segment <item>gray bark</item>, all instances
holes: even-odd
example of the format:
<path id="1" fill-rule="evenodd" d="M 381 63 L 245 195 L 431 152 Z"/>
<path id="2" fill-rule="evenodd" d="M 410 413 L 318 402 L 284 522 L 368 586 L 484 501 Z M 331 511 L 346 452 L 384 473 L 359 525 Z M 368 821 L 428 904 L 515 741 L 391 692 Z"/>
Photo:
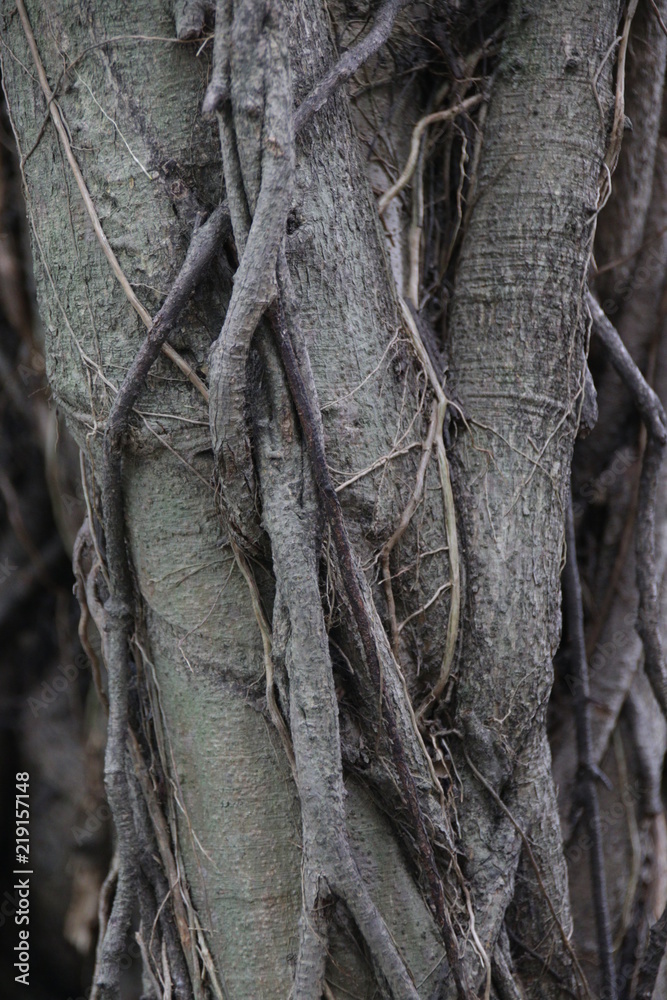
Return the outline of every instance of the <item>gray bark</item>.
<path id="1" fill-rule="evenodd" d="M 511 825 L 488 808 L 488 792 L 470 777 L 460 817 L 470 857 L 469 873 L 478 899 L 492 900 L 481 915 L 483 935 L 494 939 L 510 898 L 516 898 L 513 922 L 521 938 L 536 951 L 546 939 L 555 969 L 571 977 L 570 959 L 544 899 L 547 893 L 566 932 L 570 926 L 566 873 L 559 855 L 560 832 L 544 731 L 546 705 L 552 681 L 552 660 L 560 635 L 560 566 L 556 554 L 562 551 L 564 499 L 584 382 L 581 360 L 585 334 L 581 300 L 592 245 L 601 169 L 607 135 L 590 83 L 615 35 L 618 11 L 616 5 L 564 4 L 512 8 L 505 47 L 487 121 L 476 203 L 464 244 L 453 305 L 450 354 L 454 382 L 468 425 L 456 445 L 460 511 L 465 541 L 467 601 L 457 705 L 464 746 L 451 745 L 462 769 L 468 757 L 487 777 L 533 843 L 544 886 L 538 887 L 524 860 L 517 884 L 514 879 L 524 846 Z M 602 71 L 597 85 L 604 112 L 610 110 L 609 74 Z M 534 995 L 562 995 L 558 987 L 540 982 Z"/>
<path id="2" fill-rule="evenodd" d="M 466 603 L 454 687 L 454 735 L 445 736 L 464 794 L 445 805 L 412 712 L 438 680 L 451 606 L 443 497 L 435 458 L 427 464 L 422 500 L 391 558 L 396 617 L 406 624 L 392 650 L 390 612 L 377 563 L 413 495 L 429 423 L 431 394 L 406 332 L 347 96 L 340 91 L 296 140 L 290 202 L 280 173 L 274 191 L 262 187 L 273 168 L 250 96 L 263 99 L 252 51 L 244 54 L 247 80 L 231 80 L 231 110 L 220 111 L 223 156 L 238 255 L 249 246 L 259 269 L 276 260 L 286 216 L 285 256 L 320 408 L 328 465 L 336 483 L 381 664 L 383 685 L 437 860 L 451 921 L 460 937 L 463 969 L 475 994 L 489 984 L 495 997 L 517 995 L 505 923 L 562 978 L 544 980 L 539 962 L 525 961 L 525 996 L 562 997 L 577 982 L 565 936 L 570 929 L 567 883 L 545 729 L 545 712 L 559 632 L 563 505 L 583 387 L 584 314 L 580 303 L 594 232 L 598 187 L 607 138 L 612 62 L 608 59 L 596 81 L 603 121 L 591 85 L 617 29 L 618 4 L 513 4 L 487 120 L 475 198 L 459 267 L 451 320 L 451 376 L 464 417 L 454 448 L 459 526 L 465 543 Z M 194 989 L 236 998 L 288 996 L 297 975 L 297 997 L 319 996 L 325 981 L 335 996 L 372 997 L 379 986 L 393 996 L 457 995 L 415 842 L 360 634 L 341 595 L 340 568 L 329 554 L 311 468 L 265 325 L 251 341 L 261 308 L 275 294 L 271 280 L 247 284 L 243 261 L 234 287 L 221 249 L 171 343 L 211 385 L 212 417 L 191 383 L 162 356 L 147 378 L 123 453 L 125 521 L 136 603 L 134 646 L 140 696 L 150 701 L 156 761 L 166 776 L 165 824 L 152 831 L 167 871 L 170 857 L 182 883 L 172 906 Z M 173 42 L 174 17 L 160 0 L 140 0 L 129 14 L 117 0 L 62 5 L 48 0 L 26 4 L 52 88 L 64 64 L 77 60 L 56 94 L 75 154 L 108 239 L 144 308 L 155 314 L 183 260 L 192 229 L 221 199 L 221 168 L 217 124 L 200 113 L 210 70 L 208 48 Z M 3 5 L 3 81 L 23 163 L 50 385 L 88 462 L 90 505 L 99 522 L 102 435 L 112 399 L 142 340 L 143 329 L 102 254 L 50 121 L 36 80 L 22 28 L 9 2 Z M 288 9 L 289 74 L 284 50 L 273 96 L 291 80 L 297 104 L 336 59 L 325 11 L 319 0 L 302 0 Z M 294 773 L 266 702 L 263 621 L 272 623 L 278 701 L 292 733 Z M 257 585 L 255 605 L 232 548 L 248 541 Z M 206 5 L 190 8 L 181 31 L 194 35 Z M 216 472 L 229 479 L 223 515 L 213 483 Z M 270 229 L 251 235 L 253 216 Z M 464 895 L 470 890 L 476 936 Z M 467 860 L 461 877 L 457 845 Z"/>

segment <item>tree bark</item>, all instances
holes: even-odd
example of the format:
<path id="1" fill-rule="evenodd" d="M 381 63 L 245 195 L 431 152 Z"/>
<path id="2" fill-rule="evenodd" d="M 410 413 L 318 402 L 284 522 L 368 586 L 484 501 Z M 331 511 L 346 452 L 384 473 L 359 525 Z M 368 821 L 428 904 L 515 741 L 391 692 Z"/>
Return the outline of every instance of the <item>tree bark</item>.
<path id="1" fill-rule="evenodd" d="M 484 939 L 495 940 L 510 899 L 515 898 L 511 922 L 520 939 L 537 952 L 542 945 L 556 971 L 573 987 L 570 955 L 553 921 L 548 896 L 567 935 L 570 925 L 566 874 L 560 851 L 560 832 L 545 735 L 545 712 L 552 681 L 552 661 L 560 636 L 560 556 L 563 544 L 563 516 L 573 442 L 582 403 L 586 333 L 581 297 L 592 247 L 611 96 L 610 73 L 603 68 L 598 79 L 601 116 L 590 81 L 601 66 L 617 26 L 618 6 L 566 4 L 531 7 L 513 4 L 485 132 L 476 203 L 464 242 L 453 303 L 450 358 L 453 384 L 466 420 L 456 444 L 458 504 L 465 541 L 467 604 L 457 693 L 457 713 L 464 739 L 451 747 L 462 770 L 469 760 L 486 776 L 533 844 L 542 882 L 537 885 L 516 830 L 491 807 L 487 791 L 470 775 L 460 818 L 471 859 L 467 870 L 477 899 L 489 901 L 480 916 Z M 564 995 L 559 985 L 538 983 L 535 995 Z"/>
<path id="2" fill-rule="evenodd" d="M 438 404 L 389 266 L 410 258 L 405 245 L 387 249 L 358 134 L 381 126 L 387 106 L 368 104 L 362 129 L 344 91 L 337 92 L 294 139 L 293 166 L 275 165 L 292 139 L 288 117 L 266 137 L 255 105 L 280 91 L 296 108 L 337 59 L 324 4 L 301 0 L 281 12 L 289 53 L 277 43 L 273 78 L 236 27 L 230 94 L 223 93 L 219 31 L 212 79 L 230 105 L 217 106 L 235 244 L 220 247 L 169 343 L 211 390 L 211 415 L 193 384 L 163 355 L 150 370 L 122 447 L 122 503 L 134 602 L 128 696 L 130 723 L 138 734 L 123 775 L 138 816 L 146 817 L 136 864 L 143 940 L 158 910 L 172 978 L 195 996 L 254 997 L 335 995 L 421 997 L 492 996 L 563 997 L 583 988 L 571 947 L 567 877 L 544 723 L 559 635 L 564 503 L 582 401 L 587 333 L 583 302 L 613 107 L 611 47 L 618 27 L 619 3 L 511 4 L 451 303 L 447 394 L 454 402 L 447 444 L 455 475 L 456 520 L 464 554 L 465 606 L 452 683 L 417 726 L 415 714 L 439 679 L 453 606 L 452 546 L 442 482 L 448 457 L 431 430 Z M 63 5 L 32 0 L 25 6 L 72 148 L 105 233 L 136 296 L 154 316 L 180 268 L 192 233 L 221 201 L 221 162 L 217 123 L 200 111 L 211 75 L 210 52 L 181 10 L 182 41 L 174 39 L 174 17 L 160 0 L 140 0 L 129 13 L 118 0 Z M 51 120 L 22 25 L 9 0 L 3 7 L 2 77 L 22 161 L 50 386 L 85 457 L 92 554 L 101 568 L 89 581 L 101 631 L 108 592 L 102 503 L 103 434 L 112 402 L 143 340 L 143 327 L 105 258 Z M 326 460 L 342 512 L 370 639 L 358 623 L 296 398 L 274 349 L 275 304 L 253 332 L 276 293 L 273 273 L 247 285 L 248 246 L 258 262 L 285 253 L 278 279 L 301 365 L 307 352 L 313 373 L 305 388 L 319 405 Z M 414 513 L 392 547 L 383 586 L 381 555 L 408 508 Z M 397 38 L 411 38 L 410 14 L 402 15 Z M 397 207 L 388 234 L 405 238 Z M 381 683 L 374 678 L 368 643 L 375 644 Z M 225 337 L 244 324 L 245 341 Z M 441 785 L 433 768 L 452 769 Z M 508 931 L 524 948 L 511 953 Z M 430 850 L 436 886 L 424 862 Z M 275 167 L 275 189 L 262 188 Z"/>

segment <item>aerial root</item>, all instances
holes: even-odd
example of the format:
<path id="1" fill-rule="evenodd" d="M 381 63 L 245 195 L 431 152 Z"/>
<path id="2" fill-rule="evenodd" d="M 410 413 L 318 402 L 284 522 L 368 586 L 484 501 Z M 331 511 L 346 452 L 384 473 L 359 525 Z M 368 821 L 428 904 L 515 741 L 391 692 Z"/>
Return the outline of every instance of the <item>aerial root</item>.
<path id="1" fill-rule="evenodd" d="M 345 906 L 353 919 L 367 948 L 379 982 L 385 984 L 393 1000 L 417 1000 L 418 992 L 383 918 L 372 899 L 352 855 L 348 841 L 345 817 L 341 816 L 344 825 L 337 836 L 328 836 L 328 842 L 322 851 L 317 850 L 317 865 L 309 859 L 304 859 L 304 867 L 312 873 L 305 876 L 300 924 L 300 936 L 293 992 L 293 1000 L 312 1000 L 323 992 L 328 938 L 327 897 L 335 898 Z M 317 832 L 312 829 L 308 835 L 309 839 Z"/>
<path id="2" fill-rule="evenodd" d="M 635 1000 L 656 1000 L 655 987 L 660 967 L 667 948 L 667 905 L 651 929 L 649 935 L 649 939 L 639 971 L 636 991 L 634 995 Z"/>
<path id="3" fill-rule="evenodd" d="M 258 587 L 252 571 L 242 550 L 235 541 L 231 540 L 232 549 L 237 564 L 248 586 L 253 609 L 262 640 L 265 670 L 267 707 L 271 720 L 279 735 L 287 758 L 293 773 L 295 772 L 295 764 L 294 755 L 290 733 L 277 702 L 272 649 L 273 644 L 270 626 L 265 616 Z"/>
<path id="4" fill-rule="evenodd" d="M 577 562 L 575 532 L 571 492 L 569 492 L 566 513 L 565 535 L 567 552 L 566 564 L 563 573 L 563 588 L 570 642 L 572 671 L 575 679 L 574 704 L 580 784 L 591 846 L 591 872 L 599 957 L 604 994 L 611 1000 L 616 1000 L 616 978 L 614 965 L 612 936 L 607 893 L 599 802 L 597 791 L 597 777 L 592 744 L 589 679 L 585 640 L 581 586 Z"/>
<path id="5" fill-rule="evenodd" d="M 639 485 L 635 535 L 636 557 L 636 572 L 639 600 L 637 627 L 644 649 L 644 668 L 663 715 L 667 720 L 667 673 L 659 624 L 658 582 L 655 555 L 655 513 L 657 486 L 667 441 L 667 417 L 658 396 L 648 384 L 625 347 L 618 333 L 601 308 L 594 296 L 589 292 L 586 299 L 593 321 L 593 329 L 606 349 L 611 363 L 630 392 L 646 428 L 647 438 L 643 456 Z"/>
<path id="6" fill-rule="evenodd" d="M 391 553 L 404 534 L 422 498 L 424 489 L 426 470 L 431 457 L 436 432 L 438 424 L 438 413 L 437 404 L 433 403 L 431 417 L 427 435 L 422 444 L 423 453 L 418 468 L 413 493 L 401 516 L 398 526 L 383 546 L 380 555 L 380 559 L 391 633 L 392 647 L 394 654 L 398 659 L 399 639 L 399 631 L 396 615 L 395 603 L 391 581 L 390 562 Z"/>
<path id="7" fill-rule="evenodd" d="M 419 121 L 413 130 L 410 153 L 404 169 L 396 182 L 383 194 L 378 203 L 378 211 L 381 216 L 389 204 L 398 193 L 405 188 L 410 181 L 415 171 L 418 161 L 422 135 L 428 126 L 437 122 L 452 121 L 460 114 L 473 109 L 483 102 L 483 95 L 477 94 L 465 99 L 452 107 L 426 116 Z"/>
<path id="8" fill-rule="evenodd" d="M 352 77 L 371 56 L 388 40 L 398 13 L 413 0 L 385 0 L 377 13 L 370 29 L 360 41 L 349 49 L 315 87 L 298 108 L 294 118 L 296 131 L 300 130 L 303 126 L 316 112 L 320 110 L 340 86 Z"/>
<path id="9" fill-rule="evenodd" d="M 101 670 L 99 660 L 88 636 L 88 624 L 91 619 L 97 624 L 100 620 L 101 607 L 95 596 L 88 596 L 95 593 L 95 580 L 101 564 L 97 563 L 88 516 L 86 516 L 77 534 L 73 549 L 72 563 L 76 582 L 75 593 L 80 610 L 78 634 L 81 645 L 90 663 L 95 690 L 106 714 L 108 715 L 109 707 L 106 693 L 103 688 Z M 91 605 L 99 609 L 91 614 Z M 92 563 L 89 569 L 85 568 L 88 561 Z M 98 628 L 101 634 L 101 623 Z"/>
<path id="10" fill-rule="evenodd" d="M 202 109 L 207 112 L 217 111 L 228 200 L 240 262 L 235 278 L 234 289 L 223 329 L 211 352 L 210 382 L 215 394 L 211 400 L 211 426 L 224 506 L 240 546 L 256 546 L 260 535 L 251 451 L 245 425 L 245 368 L 252 337 L 265 310 L 275 296 L 275 266 L 278 243 L 283 237 L 289 208 L 293 163 L 293 140 L 338 89 L 382 46 L 389 36 L 398 13 L 410 0 L 385 0 L 366 35 L 349 49 L 307 96 L 292 117 L 289 113 L 291 98 L 286 48 L 277 8 L 269 4 L 271 16 L 264 21 L 255 14 L 264 7 L 251 0 L 218 0 L 212 75 Z M 235 98 L 235 80 L 256 80 L 260 33 L 266 38 L 266 66 L 260 68 L 264 81 L 263 108 Z M 233 72 L 229 53 L 230 39 L 234 42 L 235 58 Z M 201 20 L 198 4 L 193 4 L 194 15 Z M 253 84 L 250 90 L 263 90 Z"/>
<path id="11" fill-rule="evenodd" d="M 308 1000 L 315 997 L 320 997 L 323 991 L 328 939 L 327 919 L 323 909 L 324 902 L 320 895 L 320 886 L 324 883 L 322 878 L 305 873 L 302 882 L 302 908 L 299 923 L 299 943 L 292 996 L 293 1000 Z"/>
<path id="12" fill-rule="evenodd" d="M 263 344 L 262 353 L 265 366 L 263 384 L 272 397 L 265 417 L 257 420 L 256 449 L 266 528 L 271 542 L 274 573 L 290 624 L 285 653 L 285 662 L 289 683 L 289 710 L 295 765 L 295 779 L 301 804 L 304 878 L 300 935 L 294 994 L 295 1000 L 311 1000 L 321 994 L 324 973 L 326 930 L 322 899 L 330 894 L 344 903 L 358 927 L 379 976 L 397 1000 L 417 1000 L 418 993 L 382 917 L 373 902 L 351 854 L 347 831 L 337 700 L 319 584 L 319 513 L 316 491 L 307 464 L 304 468 L 301 443 L 291 423 L 295 418 L 273 345 Z"/>
<path id="13" fill-rule="evenodd" d="M 133 868 L 123 862 L 119 862 L 113 902 L 106 926 L 104 936 L 100 940 L 96 956 L 96 965 L 90 1000 L 120 1000 L 121 993 L 120 988 L 121 971 L 120 960 L 124 953 L 134 908 L 136 887 L 136 874 Z"/>
<path id="14" fill-rule="evenodd" d="M 386 986 L 393 1000 L 418 1000 L 418 991 L 383 917 L 374 902 L 352 856 L 347 838 L 346 827 L 341 827 L 337 836 L 328 835 L 329 845 L 318 854 L 317 866 L 312 866 L 308 858 L 304 866 L 316 869 L 318 885 L 328 885 L 327 894 L 341 902 L 346 908 L 354 921 L 365 944 L 379 982 Z M 328 939 L 328 916 L 320 898 L 307 897 L 305 888 L 299 927 L 300 933 L 292 1000 L 313 1000 L 320 997 L 323 991 Z M 304 835 L 316 835 L 317 831 L 312 828 L 308 833 L 304 827 Z"/>
<path id="15" fill-rule="evenodd" d="M 492 965 L 492 981 L 501 1000 L 522 1000 L 522 995 L 517 986 L 515 978 L 504 954 L 499 945 L 496 945 L 493 956 Z"/>
<path id="16" fill-rule="evenodd" d="M 540 892 L 546 904 L 562 942 L 565 951 L 568 955 L 584 992 L 592 1000 L 584 973 L 569 937 L 557 912 L 543 879 L 541 871 L 529 839 L 521 825 L 490 783 L 474 764 L 463 746 L 463 756 L 472 773 L 486 790 L 501 811 L 509 821 L 519 836 L 531 867 L 535 875 Z"/>
<path id="17" fill-rule="evenodd" d="M 286 262 L 279 257 L 278 279 L 280 290 L 279 304 L 270 313 L 273 331 L 291 397 L 297 413 L 322 510 L 330 531 L 345 601 L 361 641 L 366 668 L 378 701 L 389 754 L 402 801 L 411 825 L 420 866 L 427 887 L 430 906 L 443 936 L 452 972 L 460 998 L 468 996 L 457 939 L 449 915 L 442 882 L 415 779 L 408 762 L 404 740 L 404 725 L 416 727 L 413 712 L 400 719 L 387 685 L 391 677 L 383 677 L 383 668 L 400 675 L 400 671 L 387 644 L 380 640 L 377 613 L 360 567 L 351 546 L 339 501 L 331 480 L 326 457 L 321 418 L 304 335 L 301 329 Z M 405 688 L 392 683 L 391 691 L 401 702 L 405 695 Z M 430 764 L 430 760 L 418 733 L 411 734 L 417 742 Z M 298 766 L 297 739 L 293 722 L 292 736 Z M 272 536 L 272 547 L 275 567 L 275 540 Z M 383 663 L 388 653 L 391 662 Z M 290 680 L 290 694 L 294 686 Z"/>
<path id="18" fill-rule="evenodd" d="M 144 782 L 140 781 L 137 766 L 142 771 L 146 771 L 135 736 L 131 740 L 132 752 L 127 774 L 136 821 L 138 867 L 139 871 L 138 888 L 140 920 L 140 929 L 137 939 L 141 947 L 146 969 L 155 981 L 162 984 L 156 995 L 170 995 L 166 987 L 174 985 L 178 997 L 184 1000 L 193 1000 L 192 982 L 196 980 L 197 970 L 192 976 L 186 965 L 183 946 L 177 935 L 178 923 L 174 921 L 171 904 L 176 898 L 178 886 L 173 893 L 157 861 L 157 852 L 152 819 L 144 792 Z"/>
<path id="19" fill-rule="evenodd" d="M 129 656 L 129 617 L 126 609 L 116 597 L 110 597 L 104 607 L 105 620 L 102 635 L 104 658 L 107 665 L 109 684 L 109 713 L 105 759 L 105 785 L 107 798 L 113 814 L 116 828 L 117 875 L 115 893 L 104 935 L 100 935 L 93 983 L 92 1000 L 119 1000 L 121 969 L 119 960 L 124 951 L 133 911 L 138 870 L 135 825 L 128 784 L 126 767 L 128 724 L 127 660 Z M 113 562 L 112 552 L 110 548 L 108 554 Z"/>
<path id="20" fill-rule="evenodd" d="M 449 678 L 457 644 L 461 606 L 461 572 L 456 515 L 449 466 L 444 440 L 444 423 L 449 402 L 434 370 L 433 365 L 421 337 L 413 315 L 407 303 L 401 298 L 400 303 L 404 320 L 416 354 L 425 371 L 435 397 L 437 421 L 435 433 L 435 443 L 443 502 L 451 583 L 450 608 L 444 654 L 439 676 L 432 690 L 417 711 L 417 719 L 421 720 L 438 701 Z"/>
<path id="21" fill-rule="evenodd" d="M 257 547 L 261 537 L 252 454 L 246 423 L 246 369 L 252 337 L 276 292 L 275 273 L 277 257 L 290 208 L 294 165 L 294 137 L 291 110 L 291 85 L 284 16 L 276 2 L 269 3 L 267 17 L 263 16 L 265 4 L 250 0 L 220 0 L 217 7 L 213 77 L 204 104 L 204 110 L 217 110 L 225 178 L 234 234 L 240 260 L 223 327 L 210 352 L 210 423 L 221 494 L 230 527 L 241 547 Z M 236 57 L 230 64 L 228 49 L 232 38 Z M 242 100 L 240 80 L 248 92 L 246 101 Z"/>

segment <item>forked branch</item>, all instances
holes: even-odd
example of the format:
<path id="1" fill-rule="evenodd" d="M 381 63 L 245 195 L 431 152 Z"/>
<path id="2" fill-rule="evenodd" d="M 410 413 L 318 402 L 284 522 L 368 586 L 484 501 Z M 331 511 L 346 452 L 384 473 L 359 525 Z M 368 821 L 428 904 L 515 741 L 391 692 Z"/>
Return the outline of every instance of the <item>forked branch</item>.
<path id="1" fill-rule="evenodd" d="M 414 0 L 385 0 L 375 17 L 372 27 L 360 41 L 346 52 L 314 88 L 297 110 L 294 117 L 295 130 L 297 133 L 315 113 L 320 110 L 340 86 L 352 77 L 371 56 L 375 54 L 388 39 L 393 28 L 398 13 Z"/>

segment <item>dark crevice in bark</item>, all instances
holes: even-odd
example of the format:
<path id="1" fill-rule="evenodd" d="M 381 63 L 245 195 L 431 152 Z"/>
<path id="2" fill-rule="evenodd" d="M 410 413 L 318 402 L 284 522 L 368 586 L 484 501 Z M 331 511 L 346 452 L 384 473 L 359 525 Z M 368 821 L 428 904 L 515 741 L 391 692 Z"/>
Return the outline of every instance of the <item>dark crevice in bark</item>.
<path id="1" fill-rule="evenodd" d="M 575 530 L 571 496 L 567 500 L 565 529 L 566 563 L 563 573 L 564 600 L 574 685 L 573 693 L 579 765 L 579 792 L 581 796 L 592 846 L 591 859 L 592 885 L 597 929 L 599 961 L 602 973 L 602 984 L 605 995 L 611 1000 L 616 1000 L 617 995 L 607 888 L 597 783 L 599 779 L 599 770 L 594 762 L 590 715 L 590 688 L 585 642 L 581 589 L 577 561 Z"/>

